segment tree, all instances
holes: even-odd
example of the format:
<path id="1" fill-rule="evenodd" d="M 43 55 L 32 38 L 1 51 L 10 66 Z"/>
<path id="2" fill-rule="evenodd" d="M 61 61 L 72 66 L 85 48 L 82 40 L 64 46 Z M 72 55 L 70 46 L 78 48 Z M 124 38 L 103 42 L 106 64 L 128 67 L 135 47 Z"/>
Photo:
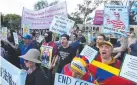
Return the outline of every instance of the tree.
<path id="1" fill-rule="evenodd" d="M 42 8 L 48 7 L 48 2 L 46 1 L 40 0 L 42 1 L 38 1 L 34 6 L 34 9 L 37 10 L 44 9 Z"/>
<path id="2" fill-rule="evenodd" d="M 18 30 L 21 26 L 20 27 L 21 23 L 21 16 L 20 15 L 12 14 L 8 14 L 4 16 L 3 15 L 2 26 L 7 27 L 11 29 L 13 29 Z"/>

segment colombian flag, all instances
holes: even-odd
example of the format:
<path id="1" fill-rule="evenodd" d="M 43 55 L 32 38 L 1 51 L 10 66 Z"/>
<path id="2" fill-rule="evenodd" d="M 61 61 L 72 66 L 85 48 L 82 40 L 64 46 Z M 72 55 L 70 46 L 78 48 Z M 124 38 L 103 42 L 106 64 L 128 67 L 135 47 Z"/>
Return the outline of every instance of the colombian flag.
<path id="1" fill-rule="evenodd" d="M 98 61 L 94 60 L 93 60 L 89 67 L 88 68 L 88 69 L 90 72 L 92 74 L 99 84 L 100 85 L 137 85 L 135 83 L 119 76 L 118 77 L 120 70 L 118 69 L 113 67 L 106 64 L 104 64 Z"/>

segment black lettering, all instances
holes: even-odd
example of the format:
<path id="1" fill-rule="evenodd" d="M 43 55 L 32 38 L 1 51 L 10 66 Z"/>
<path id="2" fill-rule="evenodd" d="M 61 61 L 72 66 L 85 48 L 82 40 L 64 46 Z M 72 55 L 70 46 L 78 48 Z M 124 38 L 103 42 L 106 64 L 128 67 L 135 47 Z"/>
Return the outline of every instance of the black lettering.
<path id="1" fill-rule="evenodd" d="M 64 76 L 62 76 L 62 83 L 66 84 L 67 82 L 67 78 Z"/>
<path id="2" fill-rule="evenodd" d="M 58 82 L 62 83 L 61 82 L 61 80 L 60 82 L 61 78 L 62 75 L 59 75 L 58 78 Z"/>
<path id="3" fill-rule="evenodd" d="M 76 81 L 75 84 L 76 85 L 78 85 L 76 84 L 80 81 Z"/>
<path id="4" fill-rule="evenodd" d="M 65 84 L 69 85 L 71 82 L 71 80 L 68 76 L 67 79 L 67 83 Z"/>
<path id="5" fill-rule="evenodd" d="M 83 82 L 81 82 L 80 85 L 82 85 Z"/>

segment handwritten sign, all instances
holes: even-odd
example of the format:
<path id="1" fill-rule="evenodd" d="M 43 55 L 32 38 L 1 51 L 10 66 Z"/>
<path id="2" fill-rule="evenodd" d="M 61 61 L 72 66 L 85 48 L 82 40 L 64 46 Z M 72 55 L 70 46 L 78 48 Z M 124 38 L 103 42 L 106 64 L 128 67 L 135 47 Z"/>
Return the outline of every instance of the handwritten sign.
<path id="1" fill-rule="evenodd" d="M 91 83 L 78 79 L 76 79 L 72 77 L 65 75 L 57 73 L 56 74 L 54 84 L 55 85 L 96 85 L 92 83 Z"/>
<path id="2" fill-rule="evenodd" d="M 99 51 L 94 50 L 94 49 L 87 45 L 86 45 L 80 54 L 81 55 L 85 56 L 90 62 L 95 58 L 98 52 Z"/>
<path id="3" fill-rule="evenodd" d="M 126 54 L 123 64 L 121 69 L 120 76 L 121 76 L 128 79 L 137 83 L 137 57 L 135 56 L 130 55 Z"/>
<path id="4" fill-rule="evenodd" d="M 13 35 L 15 44 L 18 44 L 19 43 L 18 38 L 18 37 L 17 33 L 13 32 Z"/>
<path id="5" fill-rule="evenodd" d="M 61 34 L 66 34 L 70 35 L 71 28 L 73 27 L 74 23 L 74 21 L 69 19 L 66 17 L 59 16 L 55 16 L 52 22 L 49 30 L 56 33 Z"/>

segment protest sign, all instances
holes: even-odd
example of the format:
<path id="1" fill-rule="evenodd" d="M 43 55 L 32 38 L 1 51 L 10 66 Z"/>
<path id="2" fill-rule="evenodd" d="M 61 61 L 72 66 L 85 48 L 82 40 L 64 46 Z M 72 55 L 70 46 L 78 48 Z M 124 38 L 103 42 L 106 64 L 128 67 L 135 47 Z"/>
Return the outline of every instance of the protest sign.
<path id="1" fill-rule="evenodd" d="M 127 17 L 129 13 L 128 11 L 128 7 L 127 6 L 113 5 L 105 5 L 104 12 L 104 20 L 103 25 L 104 27 L 103 31 L 104 33 L 119 32 L 123 33 L 124 31 L 127 32 L 129 31 L 129 17 Z"/>
<path id="2" fill-rule="evenodd" d="M 16 44 L 20 43 L 18 41 L 18 37 L 17 33 L 13 32 L 13 35 L 15 44 Z"/>
<path id="3" fill-rule="evenodd" d="M 130 5 L 131 9 L 129 10 L 130 12 L 128 13 L 130 13 L 129 17 L 130 15 L 129 20 L 130 25 L 137 25 L 137 2 L 135 1 L 129 1 L 129 2 L 131 6 Z M 131 4 L 132 2 L 132 6 Z"/>
<path id="4" fill-rule="evenodd" d="M 61 34 L 66 34 L 70 35 L 71 28 L 73 27 L 74 23 L 74 21 L 69 19 L 66 17 L 59 16 L 55 16 L 52 22 L 49 30 L 56 33 Z"/>
<path id="5" fill-rule="evenodd" d="M 56 72 L 55 78 L 54 85 L 96 85 L 94 84 L 90 82 L 91 83 L 78 79 L 65 75 L 57 73 Z"/>
<path id="6" fill-rule="evenodd" d="M 95 14 L 94 21 L 93 20 L 94 25 L 102 25 L 103 23 L 104 11 L 102 10 L 96 10 Z"/>
<path id="7" fill-rule="evenodd" d="M 25 81 L 26 79 L 27 73 L 19 69 L 10 63 L 1 56 L 0 57 L 1 58 L 0 62 L 1 66 L 0 64 L 0 80 L 1 80 L 0 84 L 3 85 L 25 85 Z"/>
<path id="8" fill-rule="evenodd" d="M 24 24 L 23 27 L 23 36 L 24 36 L 30 33 L 30 26 L 31 28 L 30 24 Z"/>
<path id="9" fill-rule="evenodd" d="M 1 30 L 2 34 L 1 35 L 1 39 L 3 40 L 7 40 L 7 31 L 8 33 L 7 27 L 2 27 Z"/>
<path id="10" fill-rule="evenodd" d="M 137 57 L 135 56 L 130 55 L 126 54 L 123 64 L 121 69 L 120 76 L 121 76 L 128 79 L 137 83 Z"/>
<path id="11" fill-rule="evenodd" d="M 41 50 L 41 54 L 42 66 L 47 67 L 45 68 L 49 68 L 50 64 L 51 66 L 52 53 L 53 47 L 44 45 L 42 45 L 40 49 Z"/>
<path id="12" fill-rule="evenodd" d="M 89 61 L 90 62 L 95 58 L 98 52 L 99 51 L 94 50 L 94 49 L 87 45 L 86 45 L 80 54 L 81 55 L 85 56 Z"/>
<path id="13" fill-rule="evenodd" d="M 24 24 L 31 24 L 31 29 L 49 29 L 49 28 L 54 16 L 57 15 L 61 15 L 67 17 L 67 8 L 65 0 L 64 2 L 61 2 L 55 5 L 47 7 L 43 9 L 37 11 L 33 11 L 26 8 L 23 8 L 22 13 L 22 26 L 21 24 L 22 28 Z"/>

